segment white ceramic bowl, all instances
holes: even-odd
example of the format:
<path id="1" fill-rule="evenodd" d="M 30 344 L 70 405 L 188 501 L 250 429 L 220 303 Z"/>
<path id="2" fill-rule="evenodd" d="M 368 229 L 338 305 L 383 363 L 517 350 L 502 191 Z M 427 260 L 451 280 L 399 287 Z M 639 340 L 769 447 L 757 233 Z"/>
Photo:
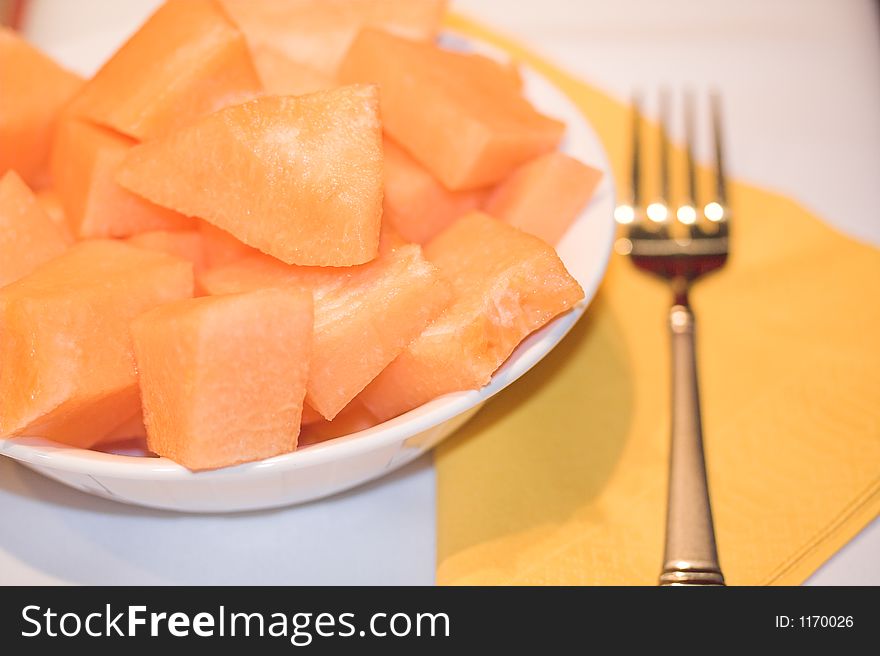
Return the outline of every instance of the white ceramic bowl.
<path id="1" fill-rule="evenodd" d="M 168 459 L 104 453 L 74 448 L 37 438 L 16 438 L 0 442 L 1 453 L 42 474 L 77 489 L 120 502 L 183 512 L 231 512 L 271 508 L 309 501 L 351 488 L 397 469 L 433 447 L 474 415 L 486 401 L 524 374 L 556 346 L 585 311 L 604 274 L 613 241 L 614 188 L 609 163 L 598 138 L 581 113 L 563 93 L 535 71 L 524 68 L 525 93 L 540 111 L 564 121 L 568 127 L 562 150 L 603 171 L 605 175 L 590 204 L 565 235 L 557 249 L 566 267 L 585 289 L 585 300 L 525 340 L 483 389 L 446 395 L 376 427 L 269 459 L 215 471 L 194 473 Z M 446 45 L 492 53 L 492 49 L 446 33 Z"/>

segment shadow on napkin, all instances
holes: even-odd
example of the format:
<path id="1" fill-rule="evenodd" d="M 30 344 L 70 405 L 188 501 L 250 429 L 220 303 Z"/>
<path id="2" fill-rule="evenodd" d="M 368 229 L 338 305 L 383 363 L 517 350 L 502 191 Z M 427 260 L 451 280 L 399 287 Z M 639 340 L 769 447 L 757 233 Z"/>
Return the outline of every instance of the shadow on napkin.
<path id="1" fill-rule="evenodd" d="M 530 372 L 489 403 L 459 431 L 438 448 L 444 461 L 455 461 L 457 476 L 467 477 L 472 483 L 461 488 L 454 480 L 440 478 L 440 498 L 452 512 L 461 502 L 469 505 L 471 513 L 448 520 L 467 522 L 468 526 L 453 533 L 441 533 L 440 552 L 457 551 L 511 533 L 525 531 L 565 520 L 599 494 L 616 466 L 628 435 L 633 407 L 629 357 L 616 317 L 599 295 L 587 315 L 572 330 L 565 340 Z M 588 369 L 578 366 L 577 358 L 587 358 L 597 365 Z M 546 494 L 553 494 L 553 505 L 546 504 Z M 500 505 L 507 509 L 503 515 L 495 511 Z M 572 404 L 580 409 L 576 414 L 570 411 Z M 475 485 L 480 493 L 473 499 Z M 492 456 L 507 453 L 509 457 Z"/>

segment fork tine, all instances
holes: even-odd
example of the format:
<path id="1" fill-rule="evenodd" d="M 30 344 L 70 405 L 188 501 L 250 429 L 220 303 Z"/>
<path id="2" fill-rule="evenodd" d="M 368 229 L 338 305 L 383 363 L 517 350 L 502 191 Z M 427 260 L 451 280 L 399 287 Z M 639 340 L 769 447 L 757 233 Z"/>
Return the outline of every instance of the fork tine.
<path id="1" fill-rule="evenodd" d="M 659 181 L 658 190 L 653 200 L 646 208 L 645 214 L 649 220 L 648 225 L 652 225 L 652 230 L 662 235 L 666 235 L 668 231 L 670 183 L 669 144 L 668 130 L 669 114 L 669 94 L 667 89 L 660 89 L 658 110 L 659 118 L 657 129 L 659 141 Z"/>
<path id="2" fill-rule="evenodd" d="M 686 202 L 692 207 L 696 207 L 697 196 L 696 181 L 696 169 L 694 156 L 695 146 L 694 111 L 694 100 L 693 91 L 687 90 L 684 96 L 685 147 L 686 173 Z"/>
<path id="3" fill-rule="evenodd" d="M 659 102 L 659 140 L 660 148 L 659 152 L 660 162 L 660 188 L 659 201 L 668 206 L 670 198 L 669 133 L 669 90 L 665 88 L 660 91 Z"/>
<path id="4" fill-rule="evenodd" d="M 631 143 L 631 176 L 629 194 L 625 201 L 616 207 L 614 211 L 614 218 L 620 225 L 629 225 L 637 222 L 639 214 L 639 208 L 642 201 L 641 162 L 641 96 L 637 92 L 633 94 L 632 101 L 630 133 Z M 630 226 L 631 230 L 636 226 Z"/>
<path id="5" fill-rule="evenodd" d="M 712 92 L 710 95 L 711 117 L 714 146 L 715 164 L 715 182 L 716 200 L 726 211 L 727 207 L 727 190 L 723 141 L 721 130 L 721 119 L 720 98 L 718 92 Z"/>
<path id="6" fill-rule="evenodd" d="M 632 100 L 632 106 L 631 143 L 632 151 L 631 164 L 632 168 L 631 175 L 631 198 L 633 210 L 637 210 L 641 205 L 642 200 L 641 177 L 640 173 L 641 169 L 641 93 L 634 93 Z"/>
<path id="7" fill-rule="evenodd" d="M 686 90 L 683 95 L 683 117 L 685 137 L 685 185 L 684 198 L 676 213 L 679 222 L 685 226 L 687 235 L 693 238 L 699 236 L 699 228 L 697 224 L 697 189 L 695 157 L 694 97 L 692 90 Z"/>

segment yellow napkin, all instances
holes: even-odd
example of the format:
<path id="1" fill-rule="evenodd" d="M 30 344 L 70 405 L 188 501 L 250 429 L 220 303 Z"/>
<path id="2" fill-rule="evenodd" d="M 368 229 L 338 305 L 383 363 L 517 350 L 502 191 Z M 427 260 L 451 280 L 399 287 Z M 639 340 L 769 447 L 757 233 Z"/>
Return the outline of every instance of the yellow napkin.
<path id="1" fill-rule="evenodd" d="M 699 284 L 694 291 L 707 459 L 721 564 L 729 584 L 799 584 L 878 514 L 880 499 L 880 252 L 835 232 L 795 201 L 740 182 L 730 189 L 735 218 L 731 261 L 725 270 Z M 661 566 L 665 512 L 669 411 L 667 312 L 671 297 L 664 285 L 636 271 L 621 256 L 614 256 L 600 293 L 572 334 L 530 373 L 486 406 L 471 422 L 438 449 L 438 583 L 447 584 L 655 584 Z M 498 45 L 553 80 L 576 102 L 603 139 L 618 180 L 625 181 L 628 108 L 511 42 L 459 17 L 450 18 L 450 26 Z"/>

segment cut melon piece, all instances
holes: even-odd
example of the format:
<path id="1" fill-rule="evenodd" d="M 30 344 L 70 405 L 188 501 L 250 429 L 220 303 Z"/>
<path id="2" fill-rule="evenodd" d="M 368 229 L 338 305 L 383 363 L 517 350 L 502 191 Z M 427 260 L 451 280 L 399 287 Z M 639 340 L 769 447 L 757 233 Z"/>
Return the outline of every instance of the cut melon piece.
<path id="1" fill-rule="evenodd" d="M 307 404 L 307 403 L 304 404 L 301 422 L 304 425 L 321 421 L 325 421 L 321 414 L 312 408 Z"/>
<path id="2" fill-rule="evenodd" d="M 43 210 L 32 191 L 14 171 L 8 171 L 0 180 L 0 288 L 30 273 L 40 265 L 59 255 L 67 249 L 69 243 L 67 237 L 51 220 Z"/>
<path id="3" fill-rule="evenodd" d="M 52 154 L 52 172 L 56 190 L 63 204 L 68 222 L 74 234 L 80 238 L 103 237 L 125 237 L 145 231 L 194 229 L 195 220 L 149 202 L 120 186 L 115 180 L 118 167 L 135 142 L 123 136 L 96 125 L 75 119 L 63 119 L 59 125 Z"/>
<path id="4" fill-rule="evenodd" d="M 426 247 L 426 256 L 452 284 L 456 300 L 362 392 L 359 398 L 377 418 L 384 421 L 450 392 L 477 389 L 488 383 L 492 375 L 524 338 L 583 299 L 583 290 L 567 271 L 553 248 L 542 241 L 483 213 L 476 212 L 463 217 Z"/>
<path id="5" fill-rule="evenodd" d="M 499 61 L 476 53 L 465 53 L 435 48 L 433 52 L 438 65 L 445 69 L 443 74 L 451 78 L 458 77 L 468 78 L 471 84 L 482 86 L 487 92 L 505 95 L 512 93 L 521 96 L 523 88 L 523 80 L 518 63 L 514 60 Z"/>
<path id="6" fill-rule="evenodd" d="M 385 131 L 450 190 L 475 189 L 497 183 L 506 177 L 519 165 L 555 148 L 563 135 L 564 125 L 537 112 L 522 96 L 503 67 L 479 56 L 446 51 L 430 44 L 418 43 L 375 30 L 364 30 L 356 39 L 340 70 L 340 81 L 374 83 L 381 87 L 381 114 Z"/>
<path id="7" fill-rule="evenodd" d="M 602 176 L 600 171 L 559 152 L 554 152 L 535 159 L 519 168 L 493 192 L 485 207 L 486 212 L 524 231 L 539 237 L 553 246 L 558 242 L 589 201 Z"/>
<path id="8" fill-rule="evenodd" d="M 109 433 L 106 436 L 102 442 L 109 444 L 122 441 L 133 440 L 146 440 L 147 434 L 142 409 L 139 408 L 137 412 L 131 417 Z"/>
<path id="9" fill-rule="evenodd" d="M 180 259 L 105 239 L 79 243 L 25 277 L 0 290 L 0 419 L 0 436 L 26 435 L 44 437 L 79 447 L 90 448 L 137 411 L 139 405 L 136 371 L 132 353 L 129 325 L 134 316 L 161 304 L 193 295 L 192 265 Z"/>
<path id="10" fill-rule="evenodd" d="M 202 235 L 207 267 L 212 268 L 226 265 L 249 255 L 257 254 L 260 252 L 244 244 L 227 232 L 204 221 L 199 221 L 199 231 Z"/>
<path id="11" fill-rule="evenodd" d="M 307 403 L 325 418 L 332 419 L 443 310 L 450 300 L 448 285 L 438 274 L 436 268 L 424 259 L 418 245 L 398 245 L 393 238 L 383 239 L 383 251 L 379 258 L 365 265 L 343 269 L 289 266 L 264 255 L 248 257 L 225 267 L 210 270 L 201 277 L 201 284 L 209 294 L 222 294 L 271 287 L 297 287 L 312 290 L 315 302 L 315 333 L 312 366 L 308 384 Z"/>
<path id="12" fill-rule="evenodd" d="M 289 58 L 283 54 L 269 47 L 260 47 L 252 50 L 253 60 L 266 93 L 270 95 L 302 95 L 332 88 L 336 85 L 335 78 Z"/>
<path id="13" fill-rule="evenodd" d="M 319 417 L 315 421 L 309 422 L 303 421 L 302 427 L 299 439 L 299 447 L 307 446 L 339 437 L 349 435 L 372 427 L 381 422 L 357 399 L 349 403 L 331 422 Z"/>
<path id="14" fill-rule="evenodd" d="M 194 470 L 212 469 L 275 456 L 296 449 L 311 352 L 313 319 L 311 294 L 297 289 L 267 289 L 247 293 L 186 300 L 164 305 L 141 315 L 131 324 L 149 449 Z"/>
<path id="15" fill-rule="evenodd" d="M 257 95 L 263 90 L 243 36 L 213 0 L 168 0 L 104 65 L 75 98 L 69 108 L 72 113 L 137 139 L 153 138 L 227 105 L 238 103 Z"/>
<path id="16" fill-rule="evenodd" d="M 326 76 L 333 77 L 357 33 L 366 27 L 375 27 L 413 39 L 430 40 L 435 37 L 445 8 L 446 0 L 220 0 L 223 7 L 245 35 L 253 52 L 258 53 L 261 49 L 270 48 L 288 58 Z"/>
<path id="17" fill-rule="evenodd" d="M 127 243 L 137 247 L 166 253 L 193 262 L 194 272 L 197 278 L 207 267 L 205 250 L 203 246 L 203 238 L 199 230 L 174 232 L 168 231 L 155 231 L 141 233 L 127 239 Z"/>
<path id="18" fill-rule="evenodd" d="M 63 69 L 7 28 L 0 27 L 0 176 L 13 169 L 33 188 L 42 188 L 48 182 L 47 163 L 52 135 L 58 114 L 83 83 L 80 77 Z"/>
<path id="19" fill-rule="evenodd" d="M 292 265 L 343 266 L 365 263 L 377 255 L 382 209 L 382 149 L 377 87 L 365 85 L 355 85 L 298 97 L 265 97 L 222 110 L 167 136 L 132 148 L 121 167 L 117 179 L 129 189 L 158 204 L 203 219 L 227 231 L 246 244 Z"/>
<path id="20" fill-rule="evenodd" d="M 406 152 L 386 137 L 384 141 L 384 173 L 385 179 L 384 202 L 384 221 L 391 226 L 408 242 L 424 244 L 441 232 L 457 219 L 482 205 L 490 191 L 484 190 L 450 192 Z"/>
<path id="21" fill-rule="evenodd" d="M 70 242 L 74 241 L 73 236 L 66 218 L 66 214 L 60 197 L 54 188 L 47 188 L 37 193 L 36 197 L 40 206 L 52 222 L 61 230 L 65 237 Z"/>

